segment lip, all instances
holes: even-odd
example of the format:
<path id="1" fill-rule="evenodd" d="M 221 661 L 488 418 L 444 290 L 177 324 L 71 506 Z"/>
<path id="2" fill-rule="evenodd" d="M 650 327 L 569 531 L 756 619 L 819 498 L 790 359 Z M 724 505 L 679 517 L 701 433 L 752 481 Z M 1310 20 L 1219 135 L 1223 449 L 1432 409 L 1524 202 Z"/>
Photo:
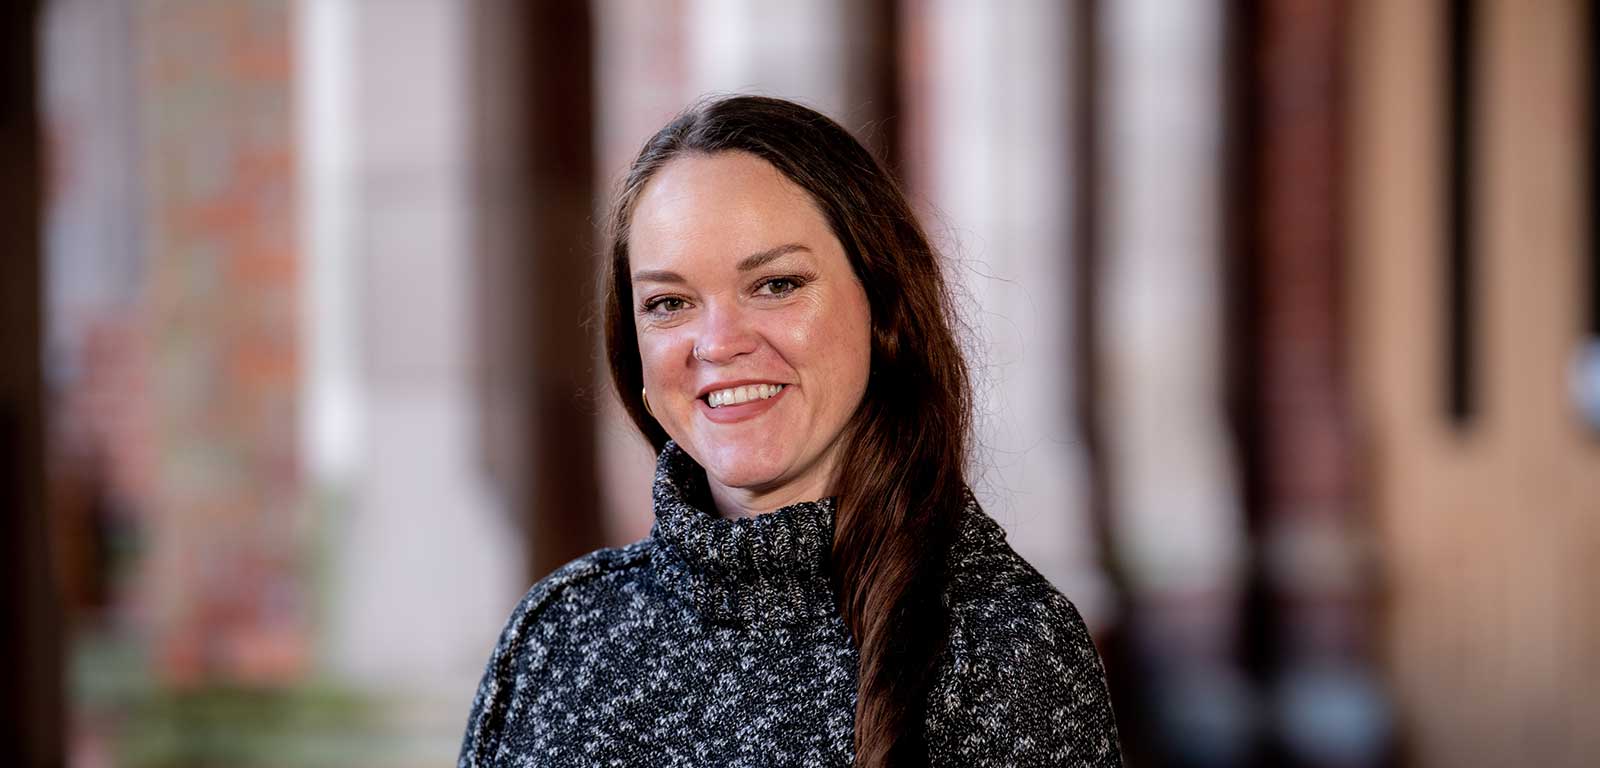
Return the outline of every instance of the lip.
<path id="1" fill-rule="evenodd" d="M 702 416 L 714 423 L 725 424 L 743 421 L 757 417 L 772 408 L 787 395 L 793 385 L 785 385 L 778 393 L 770 398 L 754 400 L 745 403 L 712 408 L 702 396 L 696 399 L 696 406 Z M 733 386 L 741 386 L 745 384 L 776 383 L 758 380 L 734 384 L 719 383 L 707 389 L 708 392 Z"/>

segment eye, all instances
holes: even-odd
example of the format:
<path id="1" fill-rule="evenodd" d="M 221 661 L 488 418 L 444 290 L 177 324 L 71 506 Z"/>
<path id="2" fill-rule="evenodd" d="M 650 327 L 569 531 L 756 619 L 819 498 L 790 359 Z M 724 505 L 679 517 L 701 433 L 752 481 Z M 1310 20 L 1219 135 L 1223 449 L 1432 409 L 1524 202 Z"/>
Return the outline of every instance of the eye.
<path id="1" fill-rule="evenodd" d="M 643 303 L 642 309 L 646 312 L 661 315 L 672 314 L 682 310 L 687 304 L 685 300 L 680 297 L 672 296 L 661 296 L 652 298 Z"/>
<path id="2" fill-rule="evenodd" d="M 757 286 L 757 293 L 765 291 L 769 295 L 780 296 L 789 294 L 797 290 L 804 284 L 804 280 L 800 278 L 787 276 L 770 278 L 763 281 Z"/>

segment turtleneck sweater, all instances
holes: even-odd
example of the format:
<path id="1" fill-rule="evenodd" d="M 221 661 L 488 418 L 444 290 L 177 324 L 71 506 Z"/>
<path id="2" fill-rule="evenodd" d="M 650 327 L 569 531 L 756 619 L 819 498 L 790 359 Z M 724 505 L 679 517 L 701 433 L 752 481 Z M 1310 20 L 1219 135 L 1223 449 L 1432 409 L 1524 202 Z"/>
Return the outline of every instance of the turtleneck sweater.
<path id="1" fill-rule="evenodd" d="M 677 444 L 668 442 L 659 457 L 653 488 L 655 522 L 648 537 L 624 547 L 601 549 L 572 561 L 537 582 L 515 607 L 492 652 L 471 708 L 457 768 L 500 766 L 849 766 L 852 762 L 859 653 L 839 613 L 828 570 L 834 520 L 834 499 L 798 503 L 749 518 L 722 519 L 712 507 L 703 470 Z M 1120 748 L 1100 660 L 1078 610 L 1008 545 L 1002 528 L 969 497 L 949 557 L 949 635 L 928 700 L 925 730 L 931 766 L 1120 766 Z"/>

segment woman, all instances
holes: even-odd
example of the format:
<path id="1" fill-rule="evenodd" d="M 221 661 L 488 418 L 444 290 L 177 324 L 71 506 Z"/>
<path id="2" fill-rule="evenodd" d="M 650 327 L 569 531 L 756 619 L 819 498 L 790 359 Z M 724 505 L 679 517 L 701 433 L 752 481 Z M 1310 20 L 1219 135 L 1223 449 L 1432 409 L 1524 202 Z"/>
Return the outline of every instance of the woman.
<path id="1" fill-rule="evenodd" d="M 1099 659 L 1076 609 L 1005 543 L 1001 528 L 978 508 L 964 477 L 971 406 L 967 369 L 952 331 L 951 302 L 937 259 L 896 185 L 862 146 L 832 120 L 799 105 L 770 98 L 734 97 L 706 103 L 676 118 L 651 139 L 634 162 L 612 210 L 602 309 L 611 374 L 631 419 L 659 454 L 653 492 L 656 523 L 645 540 L 581 557 L 537 583 L 517 606 L 493 652 L 471 712 L 459 765 L 770 766 L 948 766 L 1120 765 L 1119 746 Z"/>

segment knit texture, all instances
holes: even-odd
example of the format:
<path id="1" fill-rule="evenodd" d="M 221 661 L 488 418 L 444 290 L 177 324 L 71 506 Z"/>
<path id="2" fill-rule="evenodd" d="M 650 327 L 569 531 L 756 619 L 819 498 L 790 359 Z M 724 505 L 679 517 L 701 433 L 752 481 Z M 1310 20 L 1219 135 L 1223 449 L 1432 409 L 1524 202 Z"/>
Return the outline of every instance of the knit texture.
<path id="1" fill-rule="evenodd" d="M 723 520 L 711 508 L 702 469 L 670 441 L 659 456 L 653 490 L 655 522 L 649 537 L 625 547 L 602 549 L 572 561 L 535 584 L 516 607 L 497 641 L 471 708 L 457 768 L 500 766 L 847 766 L 852 764 L 858 653 L 838 612 L 827 569 L 835 516 L 833 499 L 796 504 L 748 519 Z M 1120 750 L 1101 663 L 1076 608 L 1006 544 L 1003 530 L 972 501 L 966 508 L 950 559 L 951 632 L 929 700 L 926 730 L 932 766 L 1120 766 Z"/>

